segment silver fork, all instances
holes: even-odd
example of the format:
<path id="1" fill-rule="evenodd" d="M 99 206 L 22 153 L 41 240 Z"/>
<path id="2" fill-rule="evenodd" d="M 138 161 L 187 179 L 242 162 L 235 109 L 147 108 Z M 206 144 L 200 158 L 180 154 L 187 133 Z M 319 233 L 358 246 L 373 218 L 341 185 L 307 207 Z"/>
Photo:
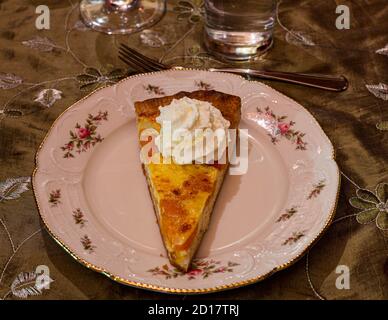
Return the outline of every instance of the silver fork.
<path id="1" fill-rule="evenodd" d="M 339 76 L 321 75 L 297 73 L 263 70 L 258 70 L 238 68 L 231 68 L 210 68 L 205 70 L 212 71 L 232 73 L 242 75 L 247 75 L 264 79 L 275 80 L 312 87 L 338 92 L 346 90 L 348 87 L 348 81 L 343 75 Z M 185 69 L 181 67 L 175 67 L 164 64 L 146 56 L 124 44 L 120 44 L 119 51 L 119 58 L 125 63 L 136 71 L 141 72 L 151 72 L 170 69 Z"/>

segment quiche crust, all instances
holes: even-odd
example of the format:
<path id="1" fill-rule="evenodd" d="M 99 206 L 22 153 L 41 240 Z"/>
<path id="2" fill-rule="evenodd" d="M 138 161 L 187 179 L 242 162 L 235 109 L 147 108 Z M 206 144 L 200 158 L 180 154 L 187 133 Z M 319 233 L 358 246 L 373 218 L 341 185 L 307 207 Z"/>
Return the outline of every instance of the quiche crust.
<path id="1" fill-rule="evenodd" d="M 161 164 L 149 163 L 142 163 L 143 171 L 146 177 L 149 190 L 158 222 L 161 235 L 171 264 L 183 271 L 187 271 L 204 234 L 208 227 L 211 213 L 229 165 L 225 164 L 188 164 L 180 165 L 173 162 Z M 221 111 L 224 118 L 229 121 L 231 129 L 237 129 L 240 120 L 241 102 L 239 97 L 215 91 L 200 90 L 192 92 L 180 92 L 174 95 L 150 99 L 134 103 L 137 116 L 137 124 L 139 136 L 144 129 L 152 128 L 159 132 L 161 126 L 155 121 L 159 113 L 159 107 L 169 105 L 173 99 L 179 99 L 185 97 L 209 102 Z M 144 146 L 148 142 L 140 141 L 140 147 Z M 161 161 L 163 157 L 159 154 Z"/>

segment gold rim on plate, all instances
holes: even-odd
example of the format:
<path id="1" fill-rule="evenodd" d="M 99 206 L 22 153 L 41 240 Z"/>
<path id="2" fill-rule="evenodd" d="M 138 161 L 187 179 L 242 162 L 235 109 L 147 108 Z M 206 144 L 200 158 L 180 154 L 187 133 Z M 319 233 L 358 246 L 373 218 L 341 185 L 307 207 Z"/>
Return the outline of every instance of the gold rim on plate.
<path id="1" fill-rule="evenodd" d="M 78 262 L 88 268 L 104 275 L 116 282 L 130 286 L 149 290 L 157 292 L 181 294 L 200 294 L 217 292 L 249 285 L 263 280 L 269 277 L 273 274 L 286 268 L 294 264 L 308 252 L 315 243 L 319 240 L 330 225 L 334 218 L 338 202 L 341 183 L 341 177 L 339 172 L 338 165 L 335 160 L 335 153 L 333 145 L 315 117 L 304 107 L 291 98 L 281 93 L 265 84 L 260 82 L 263 85 L 272 89 L 282 96 L 296 104 L 303 109 L 315 120 L 315 124 L 321 129 L 323 135 L 327 138 L 332 150 L 331 159 L 336 164 L 338 181 L 336 196 L 334 203 L 330 211 L 329 217 L 322 229 L 318 234 L 299 255 L 293 258 L 289 261 L 275 268 L 263 275 L 246 280 L 226 285 L 217 286 L 203 289 L 186 289 L 158 286 L 145 283 L 127 280 L 117 276 L 104 269 L 94 265 L 81 258 L 65 245 L 63 240 L 51 230 L 43 217 L 38 201 L 34 180 L 39 167 L 38 159 L 39 153 L 53 128 L 61 117 L 70 109 L 77 104 L 85 100 L 95 93 L 109 86 L 103 86 L 94 90 L 84 97 L 74 103 L 63 111 L 52 124 L 38 148 L 35 157 L 35 167 L 32 174 L 32 188 L 39 215 L 49 235 L 73 258 Z M 204 71 L 204 70 L 189 68 L 183 68 L 179 70 L 174 69 L 138 74 L 127 77 L 112 85 L 113 86 L 134 78 L 156 74 L 171 72 L 188 71 Z M 241 76 L 237 75 L 231 75 L 249 82 L 259 82 L 252 80 L 247 80 Z M 220 72 L 211 72 L 214 73 L 222 73 Z"/>

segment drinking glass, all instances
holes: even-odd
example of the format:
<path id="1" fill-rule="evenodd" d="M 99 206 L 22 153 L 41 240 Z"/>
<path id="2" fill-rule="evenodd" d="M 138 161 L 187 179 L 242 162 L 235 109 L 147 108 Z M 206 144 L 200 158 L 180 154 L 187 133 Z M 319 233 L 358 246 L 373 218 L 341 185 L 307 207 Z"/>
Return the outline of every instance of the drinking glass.
<path id="1" fill-rule="evenodd" d="M 85 24 L 96 30 L 110 34 L 127 34 L 139 31 L 145 28 L 147 28 L 158 22 L 162 17 L 166 8 L 166 0 L 82 0 L 80 4 L 80 12 Z"/>
<path id="2" fill-rule="evenodd" d="M 275 22 L 276 8 L 276 0 L 246 0 L 242 1 L 230 0 L 205 0 L 205 15 L 206 19 L 205 32 L 205 44 L 210 52 L 222 58 L 237 60 L 247 60 L 265 52 L 273 45 L 273 30 Z"/>

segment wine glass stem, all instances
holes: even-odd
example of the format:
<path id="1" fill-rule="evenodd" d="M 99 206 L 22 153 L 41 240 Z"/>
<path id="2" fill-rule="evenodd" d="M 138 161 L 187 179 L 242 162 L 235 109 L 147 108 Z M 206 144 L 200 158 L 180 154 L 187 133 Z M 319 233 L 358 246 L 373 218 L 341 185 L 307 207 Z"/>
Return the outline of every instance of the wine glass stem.
<path id="1" fill-rule="evenodd" d="M 138 0 L 106 0 L 105 2 L 105 6 L 107 10 L 114 11 L 120 11 L 122 12 L 130 10 L 136 8 L 140 1 Z"/>

